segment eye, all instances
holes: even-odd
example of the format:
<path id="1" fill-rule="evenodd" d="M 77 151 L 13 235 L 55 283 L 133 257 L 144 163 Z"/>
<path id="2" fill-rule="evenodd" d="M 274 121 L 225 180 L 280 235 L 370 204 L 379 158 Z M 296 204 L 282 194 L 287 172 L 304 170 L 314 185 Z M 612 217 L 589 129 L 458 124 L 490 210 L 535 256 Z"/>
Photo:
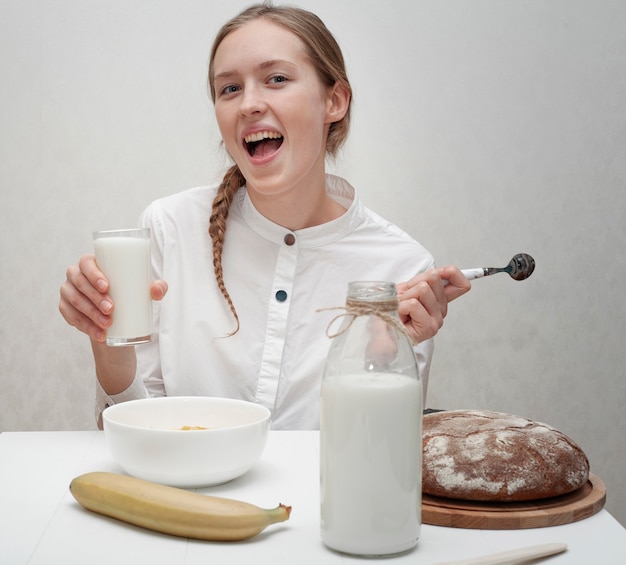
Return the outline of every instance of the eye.
<path id="1" fill-rule="evenodd" d="M 270 77 L 269 82 L 272 84 L 278 84 L 287 82 L 289 80 L 283 75 L 280 74 Z"/>
<path id="2" fill-rule="evenodd" d="M 220 87 L 219 94 L 222 95 L 227 95 L 235 93 L 239 91 L 240 90 L 238 86 L 234 84 L 228 84 L 221 88 Z"/>

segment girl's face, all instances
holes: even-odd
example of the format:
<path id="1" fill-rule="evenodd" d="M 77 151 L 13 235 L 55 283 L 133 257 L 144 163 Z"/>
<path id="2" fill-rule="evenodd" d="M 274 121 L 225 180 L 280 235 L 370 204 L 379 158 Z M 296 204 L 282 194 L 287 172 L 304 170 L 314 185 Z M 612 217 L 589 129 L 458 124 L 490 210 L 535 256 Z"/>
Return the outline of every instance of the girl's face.
<path id="1" fill-rule="evenodd" d="M 322 84 L 313 65 L 306 55 L 304 46 L 300 39 L 288 30 L 262 18 L 253 21 L 230 33 L 218 47 L 214 60 L 215 112 L 220 131 L 227 150 L 247 180 L 248 190 L 258 196 L 270 196 L 314 189 L 323 191 L 326 140 L 330 124 L 340 119 L 345 113 L 349 97 L 343 96 L 337 87 L 329 89 Z"/>

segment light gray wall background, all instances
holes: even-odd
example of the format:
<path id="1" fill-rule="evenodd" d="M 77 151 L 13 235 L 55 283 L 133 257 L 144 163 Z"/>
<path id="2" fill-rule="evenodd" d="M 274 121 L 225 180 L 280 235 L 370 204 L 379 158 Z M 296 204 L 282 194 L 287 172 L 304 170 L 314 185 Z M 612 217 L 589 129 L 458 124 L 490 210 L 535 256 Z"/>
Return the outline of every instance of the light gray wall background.
<path id="1" fill-rule="evenodd" d="M 626 230 L 624 226 L 626 162 L 626 4 L 621 0 L 393 0 L 300 0 L 299 5 L 315 10 L 335 33 L 344 49 L 356 95 L 352 139 L 333 169 L 350 178 L 368 205 L 401 226 L 431 250 L 439 263 L 471 267 L 504 265 L 518 251 L 530 252 L 537 260 L 536 274 L 524 283 L 502 275 L 474 282 L 472 293 L 453 304 L 437 345 L 428 402 L 431 407 L 490 409 L 514 413 L 549 423 L 574 438 L 589 455 L 593 471 L 608 484 L 608 509 L 626 525 L 626 427 L 625 330 Z M 204 84 L 209 50 L 216 28 L 249 2 L 208 0 L 0 0 L 0 431 L 92 429 L 93 370 L 87 339 L 65 324 L 58 312 L 58 291 L 67 267 L 90 249 L 93 229 L 133 226 L 142 208 L 154 198 L 218 179 L 226 164 Z"/>

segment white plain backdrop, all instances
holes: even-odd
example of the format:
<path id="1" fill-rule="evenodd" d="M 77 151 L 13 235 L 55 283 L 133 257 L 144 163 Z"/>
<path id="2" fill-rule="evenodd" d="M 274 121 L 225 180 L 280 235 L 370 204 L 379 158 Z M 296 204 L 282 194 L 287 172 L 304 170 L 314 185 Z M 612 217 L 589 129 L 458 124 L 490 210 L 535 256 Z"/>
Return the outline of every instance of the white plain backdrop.
<path id="1" fill-rule="evenodd" d="M 454 263 L 462 267 L 503 266 L 518 251 L 534 255 L 537 272 L 524 283 L 499 275 L 474 282 L 472 292 L 451 305 L 444 329 L 439 333 L 431 375 L 428 406 L 442 408 L 490 409 L 526 416 L 552 425 L 575 439 L 590 457 L 592 470 L 608 484 L 608 509 L 626 525 L 626 367 L 624 283 L 626 276 L 626 4 L 621 0 L 302 0 L 297 4 L 320 14 L 343 47 L 355 93 L 351 140 L 332 168 L 352 181 L 367 205 L 405 229 L 431 251 L 440 265 Z M 227 165 L 206 91 L 206 72 L 210 46 L 217 27 L 250 2 L 238 0 L 0 0 L 0 431 L 93 429 L 93 368 L 87 339 L 65 324 L 58 312 L 58 294 L 67 266 L 92 249 L 92 230 L 133 226 L 142 208 L 155 198 L 218 179 Z"/>

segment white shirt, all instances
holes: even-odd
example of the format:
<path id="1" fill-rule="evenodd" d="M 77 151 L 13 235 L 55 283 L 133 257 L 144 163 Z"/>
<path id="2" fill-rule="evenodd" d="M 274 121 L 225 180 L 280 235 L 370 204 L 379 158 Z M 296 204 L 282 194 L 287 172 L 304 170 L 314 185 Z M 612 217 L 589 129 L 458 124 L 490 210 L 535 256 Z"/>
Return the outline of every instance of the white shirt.
<path id="1" fill-rule="evenodd" d="M 339 218 L 325 224 L 292 232 L 266 219 L 255 209 L 244 188 L 239 189 L 230 207 L 222 259 L 225 283 L 240 318 L 240 331 L 231 337 L 225 337 L 237 327 L 228 306 L 218 288 L 212 265 L 213 250 L 208 230 L 212 204 L 217 186 L 194 188 L 153 202 L 142 215 L 141 225 L 152 229 L 153 277 L 165 280 L 169 287 L 166 297 L 155 305 L 155 336 L 151 343 L 136 347 L 138 361 L 137 378 L 127 391 L 109 398 L 100 388 L 98 410 L 111 403 L 151 395 L 202 395 L 237 398 L 256 402 L 271 409 L 273 429 L 317 429 L 319 425 L 319 390 L 324 364 L 331 341 L 326 335 L 327 325 L 338 312 L 317 310 L 345 305 L 348 282 L 360 280 L 403 281 L 434 266 L 433 257 L 409 235 L 364 207 L 351 186 L 341 178 L 327 175 L 327 192 L 348 211 Z M 415 347 L 423 384 L 426 389 L 433 344 L 431 339 Z"/>

